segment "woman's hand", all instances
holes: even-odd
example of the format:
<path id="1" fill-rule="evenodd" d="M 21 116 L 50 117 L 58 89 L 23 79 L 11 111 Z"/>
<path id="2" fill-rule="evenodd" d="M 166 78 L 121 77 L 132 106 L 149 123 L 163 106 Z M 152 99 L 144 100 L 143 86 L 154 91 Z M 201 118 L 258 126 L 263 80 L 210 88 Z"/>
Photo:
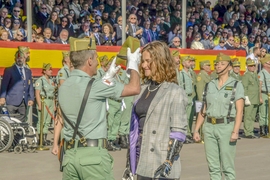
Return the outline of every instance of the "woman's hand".
<path id="1" fill-rule="evenodd" d="M 53 145 L 52 151 L 50 152 L 54 155 L 57 155 L 58 153 L 58 145 Z"/>
<path id="2" fill-rule="evenodd" d="M 237 141 L 239 136 L 238 133 L 234 132 L 232 132 L 230 140 L 230 142 L 236 142 Z"/>
<path id="3" fill-rule="evenodd" d="M 193 134 L 193 138 L 196 142 L 200 142 L 201 140 L 201 138 L 199 132 L 196 132 L 196 130 Z"/>

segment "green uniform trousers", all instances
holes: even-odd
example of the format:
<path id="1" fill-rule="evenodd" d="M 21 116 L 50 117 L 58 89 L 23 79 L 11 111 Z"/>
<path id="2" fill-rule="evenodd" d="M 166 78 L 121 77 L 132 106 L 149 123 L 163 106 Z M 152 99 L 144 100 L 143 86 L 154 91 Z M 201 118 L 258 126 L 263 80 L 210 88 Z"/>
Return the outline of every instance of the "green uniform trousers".
<path id="1" fill-rule="evenodd" d="M 65 154 L 63 160 L 62 167 L 63 165 L 63 170 L 62 179 L 65 180 L 114 180 L 113 171 L 113 159 L 106 149 L 105 149 L 101 147 L 81 147 L 79 148 L 75 148 L 68 150 L 65 151 Z"/>
<path id="2" fill-rule="evenodd" d="M 116 140 L 116 136 L 117 137 L 120 125 L 121 116 L 122 114 L 121 107 L 121 103 L 118 102 L 114 100 L 108 99 L 109 104 L 108 119 L 108 140 Z"/>
<path id="3" fill-rule="evenodd" d="M 48 132 L 48 128 L 51 122 L 52 118 L 48 112 L 45 106 L 47 106 L 50 111 L 50 113 L 54 114 L 54 101 L 50 99 L 44 99 L 44 112 L 43 129 L 43 134 L 47 134 Z M 41 115 L 41 111 L 38 111 L 38 115 L 37 130 L 38 134 L 40 134 L 40 127 Z M 38 106 L 37 107 L 38 109 Z"/>
<path id="4" fill-rule="evenodd" d="M 188 96 L 188 104 L 186 108 L 187 117 L 188 121 L 187 134 L 189 136 L 191 136 L 192 128 L 193 121 L 194 115 L 194 107 L 193 98 L 192 96 Z"/>
<path id="5" fill-rule="evenodd" d="M 123 113 L 122 111 L 122 115 L 120 120 L 119 135 L 128 135 L 130 130 L 130 124 L 132 109 L 133 105 L 133 101 L 134 97 L 132 95 L 131 97 L 126 97 L 124 100 L 126 105 L 126 109 L 124 109 Z"/>
<path id="6" fill-rule="evenodd" d="M 252 105 L 246 106 L 245 105 L 244 112 L 244 130 L 245 136 L 247 136 L 254 135 L 253 131 L 254 127 L 254 123 L 258 107 L 258 105 L 250 104 Z"/>
<path id="7" fill-rule="evenodd" d="M 262 93 L 262 98 L 263 102 L 259 107 L 259 125 L 261 126 L 268 125 L 268 95 L 265 95 L 267 94 Z"/>
<path id="8" fill-rule="evenodd" d="M 210 177 L 211 180 L 221 180 L 222 178 L 222 173 L 224 174 L 225 180 L 235 180 L 235 168 L 234 163 L 236 148 L 236 142 L 232 143 L 230 141 L 231 136 L 234 126 L 234 122 L 228 123 L 230 124 L 225 123 L 217 124 L 214 125 L 210 123 L 206 122 L 203 127 L 204 138 L 204 142 L 206 157 L 208 164 L 209 171 Z"/>

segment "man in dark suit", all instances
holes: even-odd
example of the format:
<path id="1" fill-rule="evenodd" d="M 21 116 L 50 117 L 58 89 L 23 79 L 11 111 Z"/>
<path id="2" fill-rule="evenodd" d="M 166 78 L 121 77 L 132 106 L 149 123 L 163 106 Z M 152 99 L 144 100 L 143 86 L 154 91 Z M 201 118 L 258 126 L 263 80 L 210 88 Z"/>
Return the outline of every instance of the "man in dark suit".
<path id="1" fill-rule="evenodd" d="M 129 23 L 126 25 L 128 26 L 127 33 L 128 36 L 132 36 L 132 37 L 140 39 L 142 37 L 141 35 L 143 31 L 143 29 L 139 27 L 136 23 L 137 23 L 137 16 L 134 14 L 130 14 L 129 17 Z"/>
<path id="2" fill-rule="evenodd" d="M 21 19 L 20 14 L 21 10 L 20 7 L 15 6 L 12 11 L 11 18 L 12 22 L 16 19 L 18 19 L 21 23 L 22 25 L 22 17 Z"/>
<path id="3" fill-rule="evenodd" d="M 30 69 L 24 67 L 25 60 L 26 60 L 25 56 L 22 52 L 18 51 L 15 56 L 15 64 L 12 66 L 5 69 L 1 85 L 0 101 L 0 105 L 2 105 L 6 104 L 8 110 L 10 114 L 20 114 L 20 115 L 16 117 L 23 122 L 27 121 L 26 120 L 26 112 L 27 106 L 31 106 L 33 105 L 34 97 L 34 92 L 32 80 L 32 74 L 30 70 Z"/>
<path id="4" fill-rule="evenodd" d="M 150 28 L 150 21 L 145 21 L 144 23 L 144 27 L 142 36 L 142 38 L 143 36 L 146 41 L 146 43 L 149 43 L 153 41 L 154 39 L 153 34 Z"/>
<path id="5" fill-rule="evenodd" d="M 47 8 L 45 4 L 43 4 L 39 7 L 39 11 L 36 15 L 37 24 L 42 27 L 44 27 L 48 18 L 49 18 L 49 14 L 47 12 Z"/>
<path id="6" fill-rule="evenodd" d="M 115 36 L 116 40 L 116 45 L 118 46 L 122 46 L 122 28 L 123 30 L 122 23 L 122 16 L 119 16 L 117 19 L 117 24 L 114 25 L 114 31 L 116 34 L 116 38 Z M 125 28 L 124 29 L 125 31 Z"/>
<path id="7" fill-rule="evenodd" d="M 45 28 L 43 33 L 44 37 L 44 43 L 50 43 L 48 44 L 53 43 L 55 42 L 52 40 L 51 41 L 52 32 L 50 28 Z"/>

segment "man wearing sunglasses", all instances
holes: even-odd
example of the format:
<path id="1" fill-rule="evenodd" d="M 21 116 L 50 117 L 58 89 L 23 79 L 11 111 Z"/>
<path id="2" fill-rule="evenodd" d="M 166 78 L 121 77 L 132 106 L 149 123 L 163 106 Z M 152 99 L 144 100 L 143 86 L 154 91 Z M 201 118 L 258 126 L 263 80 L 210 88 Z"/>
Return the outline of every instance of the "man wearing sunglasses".
<path id="1" fill-rule="evenodd" d="M 45 4 L 43 4 L 39 7 L 39 11 L 36 15 L 36 22 L 39 26 L 44 27 L 48 18 L 49 18 L 49 14 L 47 12 L 47 8 Z"/>
<path id="2" fill-rule="evenodd" d="M 20 20 L 20 21 L 22 25 L 22 20 L 20 16 L 21 9 L 20 8 L 20 7 L 14 7 L 11 14 L 11 18 L 12 22 L 16 19 Z"/>
<path id="3" fill-rule="evenodd" d="M 203 34 L 203 39 L 201 41 L 202 45 L 203 43 L 204 49 L 213 49 L 214 48 L 214 44 L 210 42 L 209 37 L 210 34 L 209 31 L 205 31 Z"/>

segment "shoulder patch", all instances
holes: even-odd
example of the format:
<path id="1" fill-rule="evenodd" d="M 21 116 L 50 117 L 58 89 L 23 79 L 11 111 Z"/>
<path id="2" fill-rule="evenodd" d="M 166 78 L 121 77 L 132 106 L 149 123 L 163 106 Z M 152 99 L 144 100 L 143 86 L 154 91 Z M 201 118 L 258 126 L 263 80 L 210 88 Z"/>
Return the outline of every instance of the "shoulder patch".
<path id="1" fill-rule="evenodd" d="M 201 79 L 201 77 L 199 75 L 197 78 L 197 81 L 200 81 Z"/>
<path id="2" fill-rule="evenodd" d="M 258 75 L 259 80 L 260 78 L 260 76 Z"/>
<path id="3" fill-rule="evenodd" d="M 37 81 L 35 84 L 36 88 L 37 87 L 40 85 Z"/>
<path id="4" fill-rule="evenodd" d="M 59 76 L 62 77 L 63 75 L 63 73 L 59 73 Z"/>
<path id="5" fill-rule="evenodd" d="M 102 81 L 105 85 L 109 86 L 113 86 L 114 84 L 115 83 L 108 81 L 110 80 L 104 79 Z"/>

